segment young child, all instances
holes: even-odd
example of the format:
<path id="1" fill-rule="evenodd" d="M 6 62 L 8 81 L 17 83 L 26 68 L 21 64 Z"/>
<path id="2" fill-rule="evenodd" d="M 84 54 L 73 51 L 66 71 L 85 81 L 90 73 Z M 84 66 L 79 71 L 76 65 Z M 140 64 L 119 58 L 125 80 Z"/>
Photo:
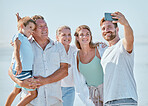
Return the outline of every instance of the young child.
<path id="1" fill-rule="evenodd" d="M 73 106 L 75 95 L 75 91 L 73 77 L 73 67 L 71 66 L 69 66 L 68 71 L 68 76 L 63 79 L 62 79 L 61 83 L 62 95 L 63 102 L 63 106 Z M 62 26 L 58 28 L 56 32 L 56 37 L 57 41 L 63 44 L 65 48 L 66 52 L 68 56 L 68 60 L 70 65 L 72 65 L 73 53 L 77 51 L 77 50 L 75 46 L 71 46 L 70 44 L 72 39 L 71 34 L 71 29 L 67 26 Z"/>
<path id="2" fill-rule="evenodd" d="M 14 56 L 15 58 L 12 70 L 15 77 L 21 80 L 24 80 L 32 77 L 32 68 L 34 56 L 33 54 L 32 47 L 29 41 L 28 42 L 28 37 L 32 34 L 34 29 L 35 29 L 36 25 L 34 21 L 29 17 L 24 17 L 18 20 L 18 34 L 15 35 L 12 39 L 12 41 L 14 45 Z M 37 91 L 36 89 L 32 89 L 22 88 L 28 91 L 28 95 L 23 99 L 20 102 L 17 106 L 24 106 L 37 97 Z M 21 91 L 22 87 L 21 87 L 17 84 L 16 84 L 13 90 L 10 95 L 9 95 L 7 100 L 5 106 L 11 106 L 12 103 L 15 98 Z M 18 13 L 17 15 L 17 20 L 18 18 Z"/>

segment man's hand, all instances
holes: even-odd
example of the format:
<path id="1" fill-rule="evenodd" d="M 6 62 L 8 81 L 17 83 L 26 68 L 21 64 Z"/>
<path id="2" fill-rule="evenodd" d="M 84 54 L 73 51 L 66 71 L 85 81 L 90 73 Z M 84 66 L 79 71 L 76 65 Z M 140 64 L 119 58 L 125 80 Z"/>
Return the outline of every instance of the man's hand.
<path id="1" fill-rule="evenodd" d="M 111 18 L 115 19 L 119 19 L 117 21 L 113 21 L 113 23 L 118 23 L 118 21 L 121 25 L 125 25 L 125 26 L 129 25 L 129 24 L 124 15 L 120 12 L 116 12 L 110 15 L 114 16 Z"/>
<path id="2" fill-rule="evenodd" d="M 34 89 L 37 88 L 37 84 L 36 79 L 32 78 L 28 78 L 30 79 L 23 80 L 20 84 L 20 86 L 26 88 L 30 89 Z"/>
<path id="3" fill-rule="evenodd" d="M 108 46 L 107 44 L 103 42 L 99 42 L 99 44 L 103 44 L 101 45 L 103 49 L 104 48 Z"/>
<path id="4" fill-rule="evenodd" d="M 34 76 L 34 77 L 36 81 L 36 85 L 38 89 L 39 87 L 46 84 L 45 78 L 41 76 Z"/>
<path id="5" fill-rule="evenodd" d="M 133 49 L 134 38 L 133 31 L 127 20 L 123 14 L 119 12 L 116 12 L 110 15 L 114 16 L 111 18 L 118 19 L 118 21 L 113 21 L 113 23 L 117 23 L 118 22 L 122 25 L 124 26 L 124 34 L 123 45 L 125 49 L 128 53 L 131 53 Z"/>

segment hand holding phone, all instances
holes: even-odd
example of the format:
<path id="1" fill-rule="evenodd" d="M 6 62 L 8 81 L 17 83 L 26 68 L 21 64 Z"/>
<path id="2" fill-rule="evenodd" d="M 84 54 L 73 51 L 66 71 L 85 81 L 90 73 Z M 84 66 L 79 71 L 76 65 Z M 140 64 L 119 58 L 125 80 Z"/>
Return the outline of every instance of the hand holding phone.
<path id="1" fill-rule="evenodd" d="M 108 21 L 117 21 L 119 19 L 115 19 L 111 18 L 114 17 L 110 15 L 113 13 L 106 13 L 104 14 L 105 16 L 105 20 Z"/>

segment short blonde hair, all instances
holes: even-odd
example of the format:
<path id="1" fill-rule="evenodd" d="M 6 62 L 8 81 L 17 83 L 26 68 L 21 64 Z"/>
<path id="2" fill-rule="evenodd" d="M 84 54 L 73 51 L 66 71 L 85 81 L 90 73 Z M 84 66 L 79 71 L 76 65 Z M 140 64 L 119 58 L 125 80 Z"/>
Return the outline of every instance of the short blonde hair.
<path id="1" fill-rule="evenodd" d="M 100 45 L 98 44 L 100 43 L 93 43 L 92 40 L 92 34 L 90 28 L 86 25 L 82 25 L 78 27 L 75 32 L 74 36 L 78 36 L 77 37 L 79 36 L 79 31 L 83 29 L 87 29 L 90 33 L 91 39 L 89 44 L 90 48 L 95 48 Z M 81 49 L 81 47 L 79 41 L 77 41 L 76 37 L 75 39 L 75 43 L 77 48 L 80 49 Z"/>
<path id="2" fill-rule="evenodd" d="M 68 26 L 63 26 L 59 27 L 56 31 L 56 35 L 58 36 L 59 35 L 61 30 L 64 29 L 69 29 L 71 31 L 70 27 Z"/>

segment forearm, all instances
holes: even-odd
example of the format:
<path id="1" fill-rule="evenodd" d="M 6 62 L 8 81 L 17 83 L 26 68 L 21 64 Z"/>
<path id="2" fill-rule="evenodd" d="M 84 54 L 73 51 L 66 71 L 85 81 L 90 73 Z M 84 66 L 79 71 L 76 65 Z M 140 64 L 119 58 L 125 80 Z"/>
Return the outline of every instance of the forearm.
<path id="1" fill-rule="evenodd" d="M 20 86 L 21 86 L 22 81 L 21 81 L 18 79 L 13 75 L 12 70 L 13 62 L 9 68 L 8 73 L 8 74 L 12 80 Z"/>
<path id="2" fill-rule="evenodd" d="M 19 50 L 15 49 L 14 51 L 14 55 L 16 62 L 17 65 L 21 65 L 20 56 Z"/>
<path id="3" fill-rule="evenodd" d="M 128 52 L 131 52 L 133 48 L 133 44 L 134 40 L 133 31 L 130 25 L 129 24 L 125 24 L 127 25 L 124 25 L 124 32 L 125 34 L 123 43 L 125 48 Z"/>
<path id="4" fill-rule="evenodd" d="M 23 87 L 31 89 L 29 88 L 34 89 L 36 88 L 36 85 L 33 83 L 35 83 L 32 78 L 24 80 L 25 81 L 22 81 L 18 79 L 13 75 L 12 70 L 13 62 L 9 68 L 8 73 L 8 74 L 12 80 L 20 86 Z"/>
<path id="5" fill-rule="evenodd" d="M 17 65 L 21 65 L 20 56 L 20 44 L 21 44 L 19 40 L 18 41 L 18 37 L 17 39 L 14 43 L 14 55 Z"/>
<path id="6" fill-rule="evenodd" d="M 125 40 L 129 43 L 133 44 L 134 38 L 133 31 L 130 25 L 129 24 L 125 24 L 127 25 L 124 25 L 124 30 L 125 36 Z"/>
<path id="7" fill-rule="evenodd" d="M 59 81 L 68 75 L 68 64 L 66 63 L 63 64 L 65 65 L 61 65 L 60 69 L 59 69 L 51 75 L 47 77 L 44 79 L 45 83 L 44 84 L 54 83 L 55 82 Z"/>

